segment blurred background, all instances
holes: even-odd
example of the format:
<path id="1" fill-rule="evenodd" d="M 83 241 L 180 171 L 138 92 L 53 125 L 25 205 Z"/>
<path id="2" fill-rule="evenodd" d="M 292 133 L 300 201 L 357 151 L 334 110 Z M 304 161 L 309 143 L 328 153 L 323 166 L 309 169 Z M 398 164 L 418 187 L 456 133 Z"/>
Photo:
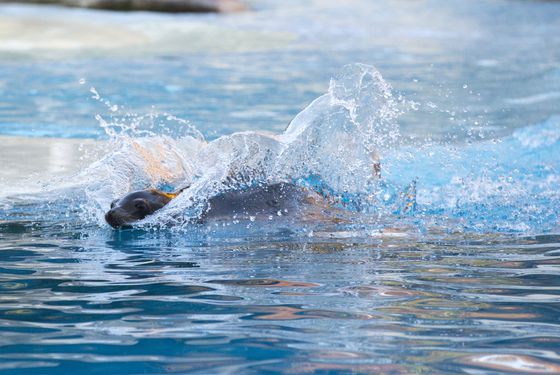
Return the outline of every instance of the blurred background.
<path id="1" fill-rule="evenodd" d="M 402 94 L 413 106 L 399 119 L 404 137 L 472 141 L 503 136 L 516 128 L 544 121 L 558 112 L 560 97 L 560 2 L 548 1 L 482 0 L 475 3 L 458 0 L 351 0 L 342 2 L 331 0 L 286 1 L 258 0 L 87 0 L 45 1 L 51 4 L 0 2 L 0 143 L 0 179 L 4 192 L 20 189 L 16 182 L 29 175 L 34 182 L 46 171 L 48 176 L 78 168 L 80 164 L 96 156 L 83 151 L 108 137 L 102 122 L 117 118 L 125 122 L 131 116 L 171 115 L 195 125 L 208 140 L 236 131 L 254 129 L 281 132 L 295 114 L 327 90 L 330 77 L 348 63 L 360 62 L 376 66 L 398 94 Z M 171 121 L 166 127 L 179 133 L 184 122 Z"/>

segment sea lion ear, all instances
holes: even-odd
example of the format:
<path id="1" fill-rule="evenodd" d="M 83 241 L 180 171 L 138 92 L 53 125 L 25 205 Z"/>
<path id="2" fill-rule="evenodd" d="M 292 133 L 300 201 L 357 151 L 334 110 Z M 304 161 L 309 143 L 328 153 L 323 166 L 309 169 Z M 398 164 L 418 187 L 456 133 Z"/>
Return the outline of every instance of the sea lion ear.
<path id="1" fill-rule="evenodd" d="M 173 199 L 180 193 L 170 193 L 162 192 L 158 192 L 160 195 L 165 197 L 169 199 Z"/>

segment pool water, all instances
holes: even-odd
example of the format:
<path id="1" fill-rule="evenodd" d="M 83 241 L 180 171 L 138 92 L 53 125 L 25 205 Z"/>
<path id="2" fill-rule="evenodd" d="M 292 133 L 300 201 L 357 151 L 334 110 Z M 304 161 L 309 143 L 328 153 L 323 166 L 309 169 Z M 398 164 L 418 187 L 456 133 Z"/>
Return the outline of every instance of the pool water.
<path id="1" fill-rule="evenodd" d="M 22 144 L 75 145 L 83 160 L 63 150 L 52 160 L 21 160 L 21 170 L 45 164 L 51 172 L 64 160 L 80 161 L 80 166 L 54 178 L 38 174 L 13 179 L 14 165 L 4 165 L 0 188 L 0 374 L 116 373 L 121 374 L 214 373 L 379 373 L 560 374 L 560 41 L 560 3 L 535 1 L 483 1 L 475 6 L 463 1 L 291 1 L 253 1 L 253 12 L 226 16 L 119 13 L 18 5 L 0 5 L 0 22 L 10 26 L 0 33 L 0 135 L 6 144 L 17 138 Z M 201 203 L 219 192 L 283 180 L 319 191 L 332 200 L 337 220 L 328 215 L 296 216 L 287 212 L 267 217 L 235 217 L 199 223 Z M 102 218 L 112 200 L 131 190 L 152 187 L 171 189 L 192 186 L 168 206 L 131 230 L 113 231 Z M 379 158 L 381 176 L 371 166 Z"/>

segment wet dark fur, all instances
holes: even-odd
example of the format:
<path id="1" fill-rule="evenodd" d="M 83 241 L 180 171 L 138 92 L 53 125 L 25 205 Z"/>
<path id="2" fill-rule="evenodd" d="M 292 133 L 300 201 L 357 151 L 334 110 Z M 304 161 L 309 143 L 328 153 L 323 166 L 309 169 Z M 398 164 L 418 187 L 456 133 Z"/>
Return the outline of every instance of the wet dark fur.
<path id="1" fill-rule="evenodd" d="M 252 217 L 258 218 L 262 216 L 283 215 L 297 211 L 306 203 L 316 204 L 322 201 L 320 196 L 305 189 L 289 183 L 278 183 L 248 188 L 248 189 L 224 192 L 210 198 L 200 220 L 227 218 L 237 218 L 241 219 Z M 115 228 L 128 227 L 140 220 L 160 209 L 170 202 L 176 194 L 168 194 L 153 190 L 145 190 L 131 193 L 120 199 L 113 201 L 111 208 L 105 215 L 106 222 Z"/>
<path id="2" fill-rule="evenodd" d="M 105 215 L 105 219 L 112 227 L 116 228 L 127 227 L 160 209 L 170 202 L 172 197 L 156 190 L 144 190 L 130 193 L 122 198 L 114 200 L 111 204 L 111 208 Z"/>

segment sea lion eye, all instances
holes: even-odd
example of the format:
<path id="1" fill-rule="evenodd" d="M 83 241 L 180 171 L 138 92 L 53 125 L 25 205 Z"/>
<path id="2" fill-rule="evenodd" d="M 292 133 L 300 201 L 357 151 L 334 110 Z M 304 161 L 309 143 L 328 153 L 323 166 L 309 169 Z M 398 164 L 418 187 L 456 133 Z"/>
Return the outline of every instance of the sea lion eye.
<path id="1" fill-rule="evenodd" d="M 136 199 L 138 200 L 135 200 L 134 207 L 137 209 L 141 211 L 146 211 L 148 208 L 147 204 L 144 200 L 140 199 Z"/>

